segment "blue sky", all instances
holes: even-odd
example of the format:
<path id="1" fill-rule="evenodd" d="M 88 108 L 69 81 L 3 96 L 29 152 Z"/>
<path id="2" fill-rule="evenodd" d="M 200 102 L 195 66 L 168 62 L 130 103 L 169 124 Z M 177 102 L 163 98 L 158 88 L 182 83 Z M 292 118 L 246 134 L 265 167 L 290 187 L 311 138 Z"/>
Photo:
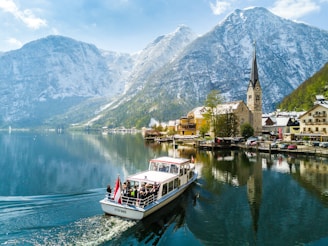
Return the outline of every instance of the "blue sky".
<path id="1" fill-rule="evenodd" d="M 0 0 L 0 51 L 7 51 L 17 49 L 26 43 L 50 35 L 61 35 L 73 38 L 77 40 L 94 44 L 99 48 L 107 50 L 132 53 L 140 50 L 160 35 L 171 33 L 181 24 L 187 25 L 197 34 L 201 35 L 209 31 L 235 9 L 242 9 L 253 6 L 265 7 L 274 13 L 285 18 L 306 23 L 328 31 L 328 0 L 27 0 Z"/>

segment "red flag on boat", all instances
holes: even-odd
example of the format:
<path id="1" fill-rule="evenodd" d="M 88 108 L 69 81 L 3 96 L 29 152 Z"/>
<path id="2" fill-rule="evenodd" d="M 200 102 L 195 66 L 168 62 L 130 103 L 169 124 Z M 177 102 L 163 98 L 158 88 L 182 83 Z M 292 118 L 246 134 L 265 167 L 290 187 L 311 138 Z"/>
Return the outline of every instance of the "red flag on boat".
<path id="1" fill-rule="evenodd" d="M 116 202 L 121 204 L 121 185 L 120 178 L 118 177 L 115 185 L 114 192 L 114 199 Z"/>

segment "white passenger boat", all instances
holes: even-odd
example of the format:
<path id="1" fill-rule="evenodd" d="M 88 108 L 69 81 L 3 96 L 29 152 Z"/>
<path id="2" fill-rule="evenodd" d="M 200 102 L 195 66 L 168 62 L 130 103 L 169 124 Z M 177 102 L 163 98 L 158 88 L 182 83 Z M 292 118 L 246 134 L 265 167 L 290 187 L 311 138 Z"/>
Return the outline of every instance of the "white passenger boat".
<path id="1" fill-rule="evenodd" d="M 189 159 L 168 157 L 162 157 L 150 160 L 148 171 L 144 171 L 127 177 L 126 181 L 122 187 L 119 177 L 116 182 L 115 188 L 113 192 L 107 194 L 105 198 L 100 201 L 101 206 L 103 211 L 107 214 L 123 217 L 130 219 L 138 220 L 142 219 L 158 210 L 166 205 L 182 194 L 197 178 L 197 173 L 195 170 L 195 166 Z"/>

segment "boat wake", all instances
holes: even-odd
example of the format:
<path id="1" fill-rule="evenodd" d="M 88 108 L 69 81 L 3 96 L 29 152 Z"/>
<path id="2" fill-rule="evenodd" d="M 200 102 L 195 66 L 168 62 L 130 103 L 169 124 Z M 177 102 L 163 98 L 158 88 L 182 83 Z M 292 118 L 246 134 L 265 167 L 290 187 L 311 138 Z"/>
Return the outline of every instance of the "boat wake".
<path id="1" fill-rule="evenodd" d="M 100 245 L 113 240 L 117 238 L 125 231 L 131 227 L 135 225 L 136 221 L 131 221 L 122 219 L 120 218 L 103 215 L 101 216 L 96 216 L 88 218 L 85 218 L 68 225 L 49 229 L 38 232 L 35 236 L 28 240 L 24 240 L 18 243 L 37 245 Z"/>
<path id="2" fill-rule="evenodd" d="M 94 215 L 101 211 L 98 204 L 99 198 L 103 196 L 104 188 L 87 191 L 82 193 L 30 196 L 0 196 L 0 244 L 13 245 L 99 245 L 116 239 L 125 231 L 129 228 L 135 225 L 136 221 L 131 221 L 116 217 L 109 216 L 102 214 Z"/>

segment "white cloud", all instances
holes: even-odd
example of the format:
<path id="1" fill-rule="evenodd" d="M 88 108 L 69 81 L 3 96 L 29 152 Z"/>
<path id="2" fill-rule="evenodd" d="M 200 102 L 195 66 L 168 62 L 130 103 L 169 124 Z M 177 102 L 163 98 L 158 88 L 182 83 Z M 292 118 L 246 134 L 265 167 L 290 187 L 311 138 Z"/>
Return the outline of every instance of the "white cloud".
<path id="1" fill-rule="evenodd" d="M 46 20 L 36 17 L 30 9 L 20 10 L 17 6 L 13 0 L 0 0 L 0 9 L 11 14 L 16 18 L 22 21 L 28 27 L 32 29 L 38 29 L 44 26 L 48 26 Z"/>
<path id="2" fill-rule="evenodd" d="M 315 11 L 319 11 L 320 9 L 319 5 L 313 0 L 277 0 L 274 4 L 274 5 L 270 10 L 275 14 L 285 18 L 292 19 L 296 19 Z"/>
<path id="3" fill-rule="evenodd" d="M 227 1 L 222 1 L 216 0 L 216 2 L 214 3 L 210 2 L 210 6 L 212 10 L 212 11 L 215 15 L 219 15 L 225 12 L 231 5 L 232 4 Z"/>
<path id="4" fill-rule="evenodd" d="M 9 46 L 16 48 L 18 48 L 22 47 L 23 43 L 20 41 L 14 38 L 7 38 L 9 39 L 5 40 L 7 44 L 8 42 Z"/>

